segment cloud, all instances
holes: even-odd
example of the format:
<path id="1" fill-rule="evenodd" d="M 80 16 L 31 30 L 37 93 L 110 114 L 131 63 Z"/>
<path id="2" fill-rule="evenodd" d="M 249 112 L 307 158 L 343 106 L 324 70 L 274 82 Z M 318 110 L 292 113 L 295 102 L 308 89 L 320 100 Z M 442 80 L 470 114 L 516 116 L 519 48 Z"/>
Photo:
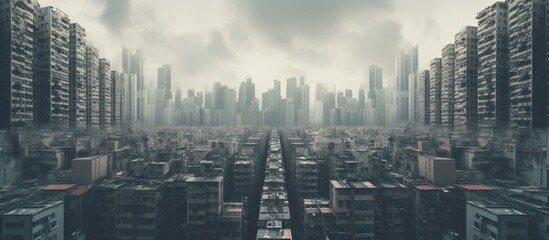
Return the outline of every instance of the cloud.
<path id="1" fill-rule="evenodd" d="M 351 33 L 349 37 L 348 49 L 352 61 L 358 63 L 366 63 L 379 65 L 384 68 L 384 73 L 392 74 L 394 71 L 394 57 L 398 54 L 400 49 L 405 42 L 405 39 L 401 32 L 401 24 L 392 20 L 382 20 L 371 25 L 362 32 Z"/>
<path id="2" fill-rule="evenodd" d="M 100 18 L 103 24 L 115 35 L 119 36 L 124 27 L 128 25 L 130 21 L 131 11 L 131 5 L 130 0 L 108 0 Z"/>
<path id="3" fill-rule="evenodd" d="M 283 46 L 291 45 L 294 38 L 304 38 L 310 40 L 323 40 L 337 34 L 340 29 L 341 24 L 346 20 L 353 17 L 368 18 L 373 18 L 377 16 L 382 15 L 392 10 L 392 0 L 342 0 L 338 1 L 330 0 L 278 0 L 274 1 L 268 0 L 233 0 L 234 5 L 239 15 L 243 16 L 245 21 L 257 30 L 267 34 L 270 39 Z"/>

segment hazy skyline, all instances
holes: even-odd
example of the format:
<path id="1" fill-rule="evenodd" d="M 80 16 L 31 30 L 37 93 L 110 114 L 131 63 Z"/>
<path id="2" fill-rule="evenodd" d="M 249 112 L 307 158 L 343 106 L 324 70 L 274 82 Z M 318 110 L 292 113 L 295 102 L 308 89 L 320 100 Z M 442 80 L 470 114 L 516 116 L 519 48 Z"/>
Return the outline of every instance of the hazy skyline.
<path id="1" fill-rule="evenodd" d="M 169 0 L 152 1 L 140 0 L 85 0 L 77 1 L 41 0 L 41 6 L 53 5 L 70 15 L 72 22 L 78 22 L 86 28 L 88 42 L 99 48 L 101 57 L 111 59 L 114 69 L 121 70 L 121 47 L 142 48 L 145 52 L 145 84 L 156 83 L 156 69 L 164 64 L 172 64 L 174 88 L 202 90 L 217 80 L 234 87 L 251 75 L 260 93 L 271 87 L 273 79 L 280 79 L 285 85 L 285 78 L 303 75 L 312 86 L 319 82 L 327 83 L 329 87 L 337 84 L 338 91 L 347 88 L 357 89 L 363 80 L 368 65 L 375 64 L 384 67 L 384 81 L 392 80 L 394 73 L 394 57 L 400 48 L 415 44 L 419 45 L 419 68 L 425 69 L 430 59 L 439 56 L 443 46 L 453 42 L 454 36 L 464 25 L 476 25 L 475 15 L 484 8 L 494 3 L 494 0 L 465 0 L 461 1 L 439 0 L 419 0 L 415 1 L 395 0 L 345 0 L 341 1 L 321 0 L 278 1 L 228 0 L 181 1 Z"/>

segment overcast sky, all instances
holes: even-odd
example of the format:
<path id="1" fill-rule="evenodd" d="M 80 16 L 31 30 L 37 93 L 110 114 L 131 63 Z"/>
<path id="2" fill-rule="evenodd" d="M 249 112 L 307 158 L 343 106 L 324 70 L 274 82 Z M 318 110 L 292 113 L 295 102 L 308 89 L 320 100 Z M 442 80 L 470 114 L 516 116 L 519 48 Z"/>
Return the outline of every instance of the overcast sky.
<path id="1" fill-rule="evenodd" d="M 495 0 L 291 0 L 82 0 L 38 0 L 42 6 L 52 5 L 67 13 L 73 22 L 78 22 L 86 28 L 88 42 L 99 48 L 101 57 L 111 59 L 114 70 L 121 70 L 121 47 L 142 48 L 145 52 L 145 67 L 146 83 L 156 83 L 156 68 L 163 64 L 172 64 L 173 88 L 202 90 L 217 80 L 234 87 L 250 75 L 257 86 L 256 97 L 260 98 L 260 93 L 272 86 L 273 79 L 281 79 L 284 85 L 287 77 L 304 75 L 307 83 L 314 87 L 317 82 L 323 82 L 342 90 L 346 88 L 358 89 L 369 64 L 382 65 L 386 81 L 394 76 L 394 57 L 398 49 L 413 44 L 419 44 L 419 69 L 425 69 L 430 59 L 440 56 L 440 51 L 445 44 L 452 43 L 456 32 L 465 25 L 476 25 L 475 16 L 479 11 L 495 2 Z"/>

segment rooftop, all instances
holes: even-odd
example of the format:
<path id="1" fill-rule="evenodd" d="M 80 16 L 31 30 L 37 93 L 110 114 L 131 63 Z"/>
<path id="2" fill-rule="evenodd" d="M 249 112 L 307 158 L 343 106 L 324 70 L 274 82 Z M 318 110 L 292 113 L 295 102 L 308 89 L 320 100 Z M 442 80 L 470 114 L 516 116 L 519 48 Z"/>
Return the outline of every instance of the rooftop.
<path id="1" fill-rule="evenodd" d="M 515 209 L 507 206 L 492 202 L 484 201 L 468 201 L 468 203 L 484 210 L 490 212 L 495 215 L 502 216 L 515 216 L 526 215 L 526 214 Z"/>
<path id="2" fill-rule="evenodd" d="M 485 185 L 477 184 L 456 184 L 455 186 L 459 188 L 471 191 L 489 191 L 494 189 L 490 187 Z"/>
<path id="3" fill-rule="evenodd" d="M 64 191 L 72 188 L 77 185 L 75 184 L 51 184 L 41 188 L 43 189 L 41 190 L 50 191 Z"/>
<path id="4" fill-rule="evenodd" d="M 51 208 L 64 203 L 61 201 L 57 201 L 46 204 L 42 204 L 24 205 L 16 209 L 9 212 L 3 214 L 4 216 L 11 215 L 30 216 L 35 215 L 50 208 Z"/>
<path id="5" fill-rule="evenodd" d="M 258 229 L 256 239 L 272 239 L 287 240 L 292 240 L 291 229 Z"/>

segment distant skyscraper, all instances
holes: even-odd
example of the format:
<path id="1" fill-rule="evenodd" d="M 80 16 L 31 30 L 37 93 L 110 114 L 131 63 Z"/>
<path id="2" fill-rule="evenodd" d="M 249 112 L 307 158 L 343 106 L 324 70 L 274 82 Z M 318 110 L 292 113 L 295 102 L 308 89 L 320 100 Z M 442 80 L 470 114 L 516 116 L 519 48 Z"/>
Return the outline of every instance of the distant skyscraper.
<path id="1" fill-rule="evenodd" d="M 444 128 L 453 129 L 454 100 L 454 73 L 455 53 L 454 44 L 447 44 L 442 50 L 442 58 L 441 62 L 442 66 L 441 81 L 442 82 L 441 89 L 441 126 Z"/>
<path id="2" fill-rule="evenodd" d="M 8 0 L 0 2 L 0 44 L 0 129 L 9 129 L 13 127 L 30 126 L 33 124 L 33 65 L 34 54 L 33 50 L 34 32 L 34 23 L 35 17 L 31 1 L 23 0 Z"/>
<path id="3" fill-rule="evenodd" d="M 295 98 L 295 97 L 297 93 L 297 78 L 293 77 L 289 78 L 288 78 L 286 82 L 286 98 Z"/>
<path id="4" fill-rule="evenodd" d="M 508 36 L 507 28 L 508 26 L 508 7 L 506 2 L 497 2 L 491 6 L 487 7 L 477 15 L 478 25 L 478 50 L 478 64 L 478 120 L 479 128 L 496 128 L 500 129 L 508 127 L 509 119 L 509 59 Z"/>
<path id="5" fill-rule="evenodd" d="M 545 0 L 508 0 L 509 8 L 509 31 L 510 75 L 509 83 L 510 87 L 510 126 L 513 128 L 525 128 L 534 129 L 546 127 L 548 100 L 546 65 L 546 50 L 547 38 L 543 38 L 546 34 L 546 12 L 547 4 Z"/>
<path id="6" fill-rule="evenodd" d="M 468 26 L 456 34 L 454 48 L 455 46 L 455 62 L 454 75 L 455 79 L 454 92 L 454 129 L 460 132 L 465 132 L 474 133 L 477 128 L 477 113 L 478 61 L 478 44 L 477 27 Z"/>
<path id="7" fill-rule="evenodd" d="M 299 112 L 298 124 L 303 125 L 301 126 L 306 126 L 309 124 L 310 104 L 310 85 L 306 84 L 301 87 L 300 86 L 301 92 L 301 102 Z"/>
<path id="8" fill-rule="evenodd" d="M 417 73 L 418 69 L 418 49 L 417 45 L 405 50 L 407 51 L 402 50 L 400 54 L 395 57 L 396 69 L 396 81 L 395 88 L 396 92 L 394 92 L 395 96 L 396 112 L 397 122 L 405 122 L 409 120 L 409 106 L 410 96 L 409 75 Z"/>
<path id="9" fill-rule="evenodd" d="M 86 78 L 87 82 L 86 101 L 86 123 L 88 127 L 97 127 L 99 124 L 99 61 L 98 50 L 91 46 L 87 46 L 86 51 Z"/>
<path id="10" fill-rule="evenodd" d="M 397 122 L 404 122 L 408 120 L 408 115 L 409 89 L 409 85 L 408 77 L 411 72 L 411 60 L 409 55 L 403 51 L 395 57 L 396 69 L 396 88 L 395 96 L 397 115 Z"/>
<path id="11" fill-rule="evenodd" d="M 35 48 L 34 81 L 34 116 L 39 126 L 50 126 L 64 128 L 68 127 L 69 121 L 69 43 L 70 21 L 67 14 L 56 8 L 52 7 L 45 7 L 43 8 L 36 8 L 37 16 L 35 19 L 35 35 L 34 44 Z"/>
<path id="12" fill-rule="evenodd" d="M 110 61 L 102 57 L 99 61 L 99 75 L 98 73 L 99 79 L 99 124 L 102 128 L 111 125 L 111 91 L 112 85 L 111 72 L 111 68 Z"/>
<path id="13" fill-rule="evenodd" d="M 86 94 L 87 90 L 86 67 L 86 36 L 85 29 L 77 23 L 71 23 L 70 28 L 69 63 L 69 95 L 70 123 L 71 127 L 76 127 L 80 128 L 86 126 Z"/>
<path id="14" fill-rule="evenodd" d="M 431 61 L 430 66 L 430 79 L 429 86 L 430 90 L 429 93 L 430 97 L 429 102 L 429 108 L 430 114 L 429 121 L 431 126 L 436 127 L 440 127 L 441 123 L 441 67 L 441 58 L 436 58 Z"/>
<path id="15" fill-rule="evenodd" d="M 144 108 L 146 104 L 145 99 L 146 91 L 144 81 L 144 73 L 143 69 L 144 59 L 142 49 L 137 49 L 134 54 L 129 48 L 123 47 L 122 52 L 122 65 L 123 73 L 130 75 L 131 74 L 135 74 L 136 78 L 135 85 L 135 99 L 136 106 L 128 109 L 128 115 L 131 116 L 136 116 L 136 119 L 131 119 L 136 122 L 143 123 L 144 119 Z M 129 111 L 134 110 L 138 111 L 134 114 L 129 112 Z M 130 89 L 129 85 L 127 88 Z M 127 96 L 130 97 L 134 97 L 134 96 Z"/>
<path id="16" fill-rule="evenodd" d="M 255 117 L 253 113 L 256 111 L 252 104 L 255 99 L 255 85 L 249 77 L 245 82 L 242 82 L 239 88 L 238 95 L 238 101 L 237 108 L 242 120 L 242 124 L 246 125 L 255 123 Z"/>
<path id="17" fill-rule="evenodd" d="M 383 88 L 383 69 L 375 65 L 370 65 L 369 68 L 369 72 L 368 85 L 369 95 L 371 94 L 375 94 L 375 89 L 379 89 Z"/>
<path id="18" fill-rule="evenodd" d="M 165 109 L 169 107 L 172 98 L 171 81 L 171 65 L 164 65 L 157 69 L 157 85 L 155 107 L 156 108 L 155 113 L 156 120 L 155 121 L 157 125 L 163 125 L 170 119 L 165 119 Z"/>
<path id="19" fill-rule="evenodd" d="M 137 85 L 137 75 L 135 74 L 123 74 L 127 76 L 126 81 L 126 107 L 126 111 L 125 109 L 126 115 L 126 123 L 135 123 L 137 120 Z"/>
<path id="20" fill-rule="evenodd" d="M 418 78 L 419 84 L 418 89 L 419 87 L 419 107 L 418 105 L 419 111 L 419 121 L 421 125 L 428 126 L 430 125 L 430 74 L 429 70 L 425 70 L 420 72 Z"/>

